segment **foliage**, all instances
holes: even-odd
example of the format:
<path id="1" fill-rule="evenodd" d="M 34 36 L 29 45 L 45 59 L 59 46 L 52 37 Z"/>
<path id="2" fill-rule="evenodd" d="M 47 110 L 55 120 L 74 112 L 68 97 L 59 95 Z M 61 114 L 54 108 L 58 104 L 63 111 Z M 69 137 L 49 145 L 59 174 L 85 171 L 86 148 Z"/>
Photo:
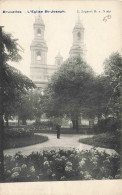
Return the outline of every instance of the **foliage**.
<path id="1" fill-rule="evenodd" d="M 108 117 L 108 118 L 100 120 L 98 123 L 98 124 L 95 125 L 94 128 L 95 131 L 100 133 L 101 131 L 101 133 L 104 132 L 111 132 L 116 131 L 116 130 L 121 128 L 121 123 L 120 119 L 117 119 L 113 117 Z"/>
<path id="2" fill-rule="evenodd" d="M 73 121 L 78 121 L 78 118 L 84 107 L 86 108 L 88 104 L 88 100 L 90 95 L 92 91 L 94 77 L 94 73 L 90 66 L 89 66 L 80 58 L 69 58 L 68 60 L 64 62 L 64 63 L 52 78 L 45 92 L 45 106 L 44 104 L 45 111 L 48 117 L 52 117 L 53 116 L 57 117 L 61 117 L 65 115 Z"/>
<path id="3" fill-rule="evenodd" d="M 18 114 L 17 112 L 20 107 L 19 108 L 20 104 L 22 109 L 22 101 L 24 102 L 27 96 L 28 90 L 35 87 L 35 86 L 31 80 L 26 76 L 24 75 L 19 71 L 13 67 L 9 66 L 10 65 L 5 65 L 4 68 L 4 72 L 3 74 L 4 78 L 3 82 L 4 86 L 3 103 L 3 106 L 5 117 L 8 117 L 12 115 Z M 26 100 L 26 105 L 27 104 L 28 100 Z"/>
<path id="4" fill-rule="evenodd" d="M 7 116 L 14 112 L 14 103 L 18 100 L 22 93 L 26 92 L 28 90 L 26 89 L 32 88 L 35 86 L 34 85 L 30 79 L 23 75 L 18 71 L 10 66 L 8 64 L 9 61 L 15 61 L 17 62 L 22 59 L 21 58 L 20 53 L 19 53 L 22 49 L 16 41 L 16 40 L 12 38 L 12 35 L 2 32 L 2 28 L 0 28 L 0 130 L 1 128 L 0 137 L 0 181 L 2 181 L 4 180 L 3 175 L 4 170 L 3 163 L 4 159 L 3 152 L 3 141 L 4 135 L 3 124 L 4 122 L 3 117 L 5 116 L 6 119 L 9 117 Z"/>
<path id="5" fill-rule="evenodd" d="M 113 132 L 105 132 L 105 129 L 104 131 L 105 133 L 100 134 L 96 135 L 91 138 L 88 138 L 80 139 L 79 142 L 82 143 L 94 146 L 95 147 L 99 147 L 113 149 L 119 153 L 121 152 L 121 133 L 119 131 Z M 101 132 L 103 132 L 102 130 Z"/>
<path id="6" fill-rule="evenodd" d="M 56 126 L 56 125 L 60 125 L 61 127 L 62 123 L 62 117 L 50 117 L 49 119 L 51 123 L 52 121 L 52 124 Z"/>
<path id="7" fill-rule="evenodd" d="M 2 35 L 2 43 L 4 52 L 3 55 L 4 65 L 8 60 L 9 62 L 9 60 L 18 62 L 19 61 L 22 59 L 20 53 L 21 50 L 22 52 L 22 49 L 16 41 L 17 41 L 17 39 L 13 39 L 12 34 L 9 34 L 5 32 L 3 32 Z"/>
<path id="8" fill-rule="evenodd" d="M 6 129 L 5 130 L 5 137 L 12 138 L 21 138 L 22 136 L 22 138 L 26 137 L 30 137 L 34 135 L 34 133 L 32 131 L 26 130 L 23 128 L 15 128 L 13 129 L 8 129 L 10 130 Z"/>
<path id="9" fill-rule="evenodd" d="M 51 121 L 39 121 L 41 122 L 36 122 L 31 125 L 31 127 L 28 127 L 34 130 L 48 129 L 49 129 L 49 128 L 54 126 L 54 123 Z"/>
<path id="10" fill-rule="evenodd" d="M 19 102 L 21 98 L 21 95 L 26 94 L 28 90 L 34 88 L 35 86 L 31 80 L 26 76 L 21 73 L 20 71 L 13 67 L 9 65 L 9 62 L 12 61 L 18 62 L 19 61 L 22 59 L 20 53 L 21 52 L 23 51 L 22 47 L 16 42 L 18 40 L 13 39 L 12 35 L 4 32 L 3 31 L 1 40 L 2 44 L 2 65 L 3 63 L 2 72 L 2 87 L 3 95 L 2 99 L 3 105 L 3 113 L 6 120 L 7 120 L 9 116 L 17 114 L 16 112 L 18 105 Z"/>
<path id="11" fill-rule="evenodd" d="M 30 90 L 25 94 L 21 94 L 21 96 L 19 100 L 20 101 L 15 102 L 16 106 L 16 112 L 15 110 L 16 115 L 18 115 L 19 120 L 22 120 L 22 124 L 25 125 L 26 125 L 26 120 L 29 119 L 31 120 L 34 119 L 37 121 L 40 121 L 40 118 L 43 113 L 41 106 L 41 94 L 37 93 L 36 90 Z"/>
<path id="12" fill-rule="evenodd" d="M 122 92 L 122 56 L 117 52 L 115 53 L 113 53 L 109 58 L 105 60 L 104 65 L 105 70 L 105 74 L 108 78 L 112 89 L 112 94 L 110 98 L 108 103 L 107 108 L 113 117 L 118 118 L 122 117 L 121 116 L 121 108 Z"/>
<path id="13" fill-rule="evenodd" d="M 92 91 L 87 101 L 87 105 L 89 106 L 82 111 L 82 116 L 86 118 L 89 118 L 94 119 L 96 116 L 98 119 L 98 121 L 102 119 L 103 115 L 105 117 L 109 114 L 106 110 L 107 104 L 111 96 L 112 92 L 111 86 L 110 86 L 108 78 L 104 75 L 100 75 L 95 77 L 92 89 Z"/>
<path id="14" fill-rule="evenodd" d="M 35 122 L 40 122 L 40 119 L 43 113 L 44 113 L 43 110 L 42 105 L 43 95 L 42 97 L 41 93 L 36 93 L 36 91 L 32 92 L 31 92 L 29 96 L 30 98 L 30 100 L 32 104 L 33 109 L 33 113 L 34 119 L 37 121 Z"/>
<path id="15" fill-rule="evenodd" d="M 21 153 L 17 153 L 14 157 L 9 156 L 5 156 L 5 181 L 8 182 L 19 181 L 17 182 L 24 181 L 56 181 L 77 180 L 81 180 L 104 179 L 117 179 L 121 178 L 120 173 L 120 156 L 118 155 L 109 155 L 104 152 L 98 152 L 97 150 L 93 149 L 89 151 L 83 151 L 79 152 L 74 149 L 75 150 L 60 150 L 57 152 L 54 150 L 48 151 L 44 150 L 43 152 L 34 152 L 28 156 L 22 155 Z"/>

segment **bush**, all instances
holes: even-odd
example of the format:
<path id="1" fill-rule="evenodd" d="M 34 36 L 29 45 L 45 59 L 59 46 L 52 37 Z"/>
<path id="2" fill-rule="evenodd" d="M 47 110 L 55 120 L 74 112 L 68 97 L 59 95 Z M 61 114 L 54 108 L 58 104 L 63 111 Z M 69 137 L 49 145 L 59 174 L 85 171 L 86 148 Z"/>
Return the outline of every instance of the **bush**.
<path id="1" fill-rule="evenodd" d="M 49 130 L 49 128 L 51 128 L 55 125 L 50 121 L 43 121 L 41 122 L 36 122 L 29 126 L 26 126 L 26 129 L 29 129 L 34 131 L 37 130 L 37 131 L 40 130 Z"/>
<path id="2" fill-rule="evenodd" d="M 5 137 L 8 138 L 17 138 L 26 137 L 30 137 L 34 135 L 34 133 L 32 131 L 26 130 L 23 128 L 16 128 L 12 129 L 8 129 L 10 130 L 5 129 Z"/>
<path id="3" fill-rule="evenodd" d="M 96 135 L 92 137 L 88 138 L 83 138 L 78 141 L 81 143 L 82 143 L 94 146 L 95 147 L 99 147 L 113 149 L 117 152 L 120 153 L 121 151 L 121 135 L 120 131 L 117 131 L 113 133 L 108 132 Z"/>
<path id="4" fill-rule="evenodd" d="M 55 150 L 39 152 L 34 152 L 28 156 L 22 155 L 21 153 L 17 153 L 14 157 L 9 156 L 5 156 L 5 181 L 8 182 L 19 181 L 17 182 L 26 181 L 53 181 L 80 180 L 103 179 L 119 179 L 121 178 L 120 171 L 121 173 L 120 166 L 120 156 L 118 155 L 114 155 L 110 156 L 104 152 L 98 152 L 97 150 L 93 149 L 89 151 L 83 151 L 79 152 L 74 149 L 75 150 L 59 150 L 57 153 Z"/>
<path id="5" fill-rule="evenodd" d="M 121 128 L 121 121 L 112 117 L 110 117 L 106 119 L 102 119 L 101 122 L 100 120 L 98 124 L 94 126 L 94 133 L 98 133 L 111 132 L 115 132 L 116 130 Z"/>

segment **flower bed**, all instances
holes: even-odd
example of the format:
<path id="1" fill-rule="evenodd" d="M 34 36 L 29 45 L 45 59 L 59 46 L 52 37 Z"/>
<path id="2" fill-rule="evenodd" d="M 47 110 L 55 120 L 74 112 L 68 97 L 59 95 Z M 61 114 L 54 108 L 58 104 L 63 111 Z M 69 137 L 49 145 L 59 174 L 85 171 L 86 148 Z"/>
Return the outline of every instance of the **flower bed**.
<path id="1" fill-rule="evenodd" d="M 97 150 L 93 149 L 89 151 L 84 151 L 78 152 L 74 149 L 75 150 L 59 150 L 57 153 L 55 150 L 39 152 L 34 152 L 28 156 L 22 155 L 21 153 L 17 153 L 14 157 L 9 156 L 5 156 L 5 181 L 8 182 L 12 182 L 33 181 L 53 181 L 80 180 L 103 179 L 119 179 L 121 178 L 120 173 L 120 156 L 118 155 L 109 155 L 104 152 L 98 152 Z"/>

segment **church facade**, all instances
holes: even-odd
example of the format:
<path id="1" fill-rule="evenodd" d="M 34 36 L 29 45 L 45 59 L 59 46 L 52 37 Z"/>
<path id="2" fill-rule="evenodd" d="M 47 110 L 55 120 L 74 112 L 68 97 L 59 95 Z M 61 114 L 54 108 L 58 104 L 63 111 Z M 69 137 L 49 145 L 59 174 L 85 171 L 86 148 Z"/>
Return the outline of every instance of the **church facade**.
<path id="1" fill-rule="evenodd" d="M 43 91 L 52 75 L 54 74 L 61 65 L 63 62 L 63 58 L 60 54 L 60 51 L 58 54 L 55 58 L 55 64 L 53 65 L 48 65 L 47 62 L 48 47 L 44 38 L 45 30 L 45 25 L 41 15 L 38 15 L 35 19 L 35 21 L 33 25 L 34 34 L 34 38 L 30 46 L 31 54 L 30 76 L 30 77 L 33 81 L 39 90 Z M 73 30 L 73 43 L 71 48 L 69 52 L 69 57 L 77 57 L 79 56 L 83 57 L 85 52 L 84 37 L 84 28 L 80 20 L 80 18 L 78 18 Z"/>

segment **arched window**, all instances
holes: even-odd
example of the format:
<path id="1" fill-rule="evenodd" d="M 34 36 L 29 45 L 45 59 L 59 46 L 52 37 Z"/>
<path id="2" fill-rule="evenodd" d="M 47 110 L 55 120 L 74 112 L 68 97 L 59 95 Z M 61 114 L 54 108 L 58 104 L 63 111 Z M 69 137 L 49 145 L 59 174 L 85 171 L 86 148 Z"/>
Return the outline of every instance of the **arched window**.
<path id="1" fill-rule="evenodd" d="M 81 33 L 79 31 L 77 34 L 78 40 L 82 39 L 81 38 Z"/>
<path id="2" fill-rule="evenodd" d="M 41 29 L 38 29 L 37 32 L 37 36 L 41 36 Z"/>
<path id="3" fill-rule="evenodd" d="M 38 51 L 37 54 L 37 61 L 41 61 L 41 52 Z"/>

